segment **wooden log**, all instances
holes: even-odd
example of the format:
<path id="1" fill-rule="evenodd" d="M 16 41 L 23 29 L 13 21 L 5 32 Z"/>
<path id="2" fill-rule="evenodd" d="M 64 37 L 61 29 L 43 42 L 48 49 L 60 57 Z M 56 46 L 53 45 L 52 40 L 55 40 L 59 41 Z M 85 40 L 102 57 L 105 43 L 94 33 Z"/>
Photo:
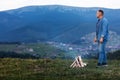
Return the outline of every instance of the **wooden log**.
<path id="1" fill-rule="evenodd" d="M 88 64 L 84 63 L 83 62 L 81 56 L 77 56 L 79 57 L 76 57 L 74 62 L 69 66 L 73 68 L 78 67 L 84 67 Z"/>

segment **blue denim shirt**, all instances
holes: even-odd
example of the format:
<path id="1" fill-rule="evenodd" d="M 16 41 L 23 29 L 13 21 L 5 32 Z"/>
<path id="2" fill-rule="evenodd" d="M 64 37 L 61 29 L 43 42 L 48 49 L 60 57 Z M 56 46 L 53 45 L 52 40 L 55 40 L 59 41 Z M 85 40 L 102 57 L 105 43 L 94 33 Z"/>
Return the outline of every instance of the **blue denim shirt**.
<path id="1" fill-rule="evenodd" d="M 103 17 L 102 19 L 98 19 L 98 21 L 96 25 L 96 37 L 98 41 L 99 41 L 102 36 L 104 38 L 104 40 L 108 40 L 109 33 L 108 28 L 108 20 L 107 19 Z"/>

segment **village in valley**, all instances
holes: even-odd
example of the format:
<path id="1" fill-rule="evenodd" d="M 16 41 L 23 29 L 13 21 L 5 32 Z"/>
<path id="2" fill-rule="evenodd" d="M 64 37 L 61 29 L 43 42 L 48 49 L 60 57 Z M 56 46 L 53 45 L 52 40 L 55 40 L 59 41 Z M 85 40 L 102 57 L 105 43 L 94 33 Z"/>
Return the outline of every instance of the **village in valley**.
<path id="1" fill-rule="evenodd" d="M 96 54 L 98 50 L 98 46 L 97 48 L 98 44 L 93 42 L 93 39 L 95 35 L 95 33 L 91 33 L 86 35 L 85 36 L 80 38 L 80 41 L 82 41 L 78 44 L 70 44 L 59 42 L 48 41 L 47 43 L 53 46 L 66 51 L 67 53 L 68 51 L 68 55 L 70 55 L 74 58 L 76 56 L 80 55 L 84 58 L 89 58 L 89 56 L 93 56 L 96 55 Z M 107 50 L 107 54 L 109 52 L 113 52 L 119 50 L 120 48 L 120 43 L 119 45 L 120 38 L 119 34 L 118 36 L 116 32 L 110 31 L 110 35 L 108 43 L 110 44 L 107 44 L 106 48 Z"/>

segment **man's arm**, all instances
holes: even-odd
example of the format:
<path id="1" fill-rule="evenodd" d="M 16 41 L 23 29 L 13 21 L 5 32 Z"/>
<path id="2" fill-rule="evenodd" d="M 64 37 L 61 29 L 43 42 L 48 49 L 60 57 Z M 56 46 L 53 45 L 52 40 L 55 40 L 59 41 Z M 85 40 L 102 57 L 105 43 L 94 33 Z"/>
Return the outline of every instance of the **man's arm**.
<path id="1" fill-rule="evenodd" d="M 103 27 L 102 34 L 100 40 L 101 44 L 103 42 L 104 38 L 107 33 L 108 27 L 108 23 L 109 22 L 105 21 L 103 23 L 102 29 Z"/>
<path id="2" fill-rule="evenodd" d="M 101 38 L 104 38 L 107 33 L 108 27 L 108 22 L 105 20 L 103 23 L 102 29 L 103 27 L 102 32 Z"/>

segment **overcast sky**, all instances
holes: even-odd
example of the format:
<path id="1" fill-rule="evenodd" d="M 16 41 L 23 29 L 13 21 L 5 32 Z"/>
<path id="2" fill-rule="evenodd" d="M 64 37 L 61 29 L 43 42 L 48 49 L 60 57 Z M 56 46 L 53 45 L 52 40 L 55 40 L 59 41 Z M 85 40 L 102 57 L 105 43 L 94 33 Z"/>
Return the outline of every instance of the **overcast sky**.
<path id="1" fill-rule="evenodd" d="M 120 9 L 120 0 L 0 0 L 0 11 L 5 10 L 13 9 L 26 6 L 35 5 L 57 5 L 55 4 L 60 5 L 66 5 L 71 6 L 86 7 L 102 7 L 116 9 Z"/>

